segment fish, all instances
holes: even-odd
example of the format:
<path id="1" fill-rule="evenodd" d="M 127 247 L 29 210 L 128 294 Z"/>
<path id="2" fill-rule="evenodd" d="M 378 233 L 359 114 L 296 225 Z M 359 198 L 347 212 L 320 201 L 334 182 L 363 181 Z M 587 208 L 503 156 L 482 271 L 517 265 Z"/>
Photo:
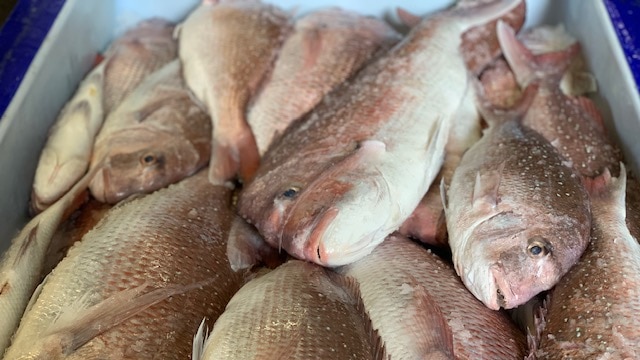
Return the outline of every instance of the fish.
<path id="1" fill-rule="evenodd" d="M 96 139 L 91 164 L 102 164 L 89 186 L 92 195 L 99 201 L 114 204 L 131 195 L 151 192 L 190 176 L 205 166 L 209 160 L 211 137 L 211 121 L 205 110 L 193 101 L 181 76 L 181 66 L 179 60 L 174 60 L 148 77 L 137 89 L 133 91 L 115 111 L 110 114 Z"/>
<path id="2" fill-rule="evenodd" d="M 559 150 L 569 163 L 577 169 L 582 176 L 591 177 L 597 176 L 606 168 L 617 174 L 617 167 L 622 158 L 621 151 L 607 137 L 603 129 L 603 122 L 595 104 L 588 97 L 569 97 L 564 94 L 559 84 L 571 61 L 579 51 L 579 42 L 562 51 L 535 56 L 515 37 L 515 32 L 506 24 L 498 22 L 497 29 L 498 36 L 505 58 L 511 67 L 520 86 L 524 87 L 536 80 L 539 84 L 538 94 L 522 122 L 525 125 L 540 133 Z"/>
<path id="3" fill-rule="evenodd" d="M 68 254 L 47 278 L 30 308 L 25 314 L 4 359 L 35 358 L 48 359 L 54 358 L 81 359 L 93 358 L 186 359 L 192 351 L 192 335 L 204 317 L 214 322 L 233 295 L 245 282 L 245 273 L 231 270 L 226 257 L 226 241 L 234 214 L 231 205 L 232 190 L 226 187 L 209 184 L 207 170 L 203 169 L 196 175 L 156 192 L 113 207 L 99 223 L 69 250 Z"/>
<path id="4" fill-rule="evenodd" d="M 395 232 L 390 236 L 368 256 L 354 263 L 334 269 L 338 274 L 354 279 L 361 295 L 365 309 L 371 319 L 373 328 L 377 330 L 391 359 L 434 359 L 437 353 L 443 358 L 468 359 L 524 359 L 526 344 L 524 333 L 517 328 L 504 313 L 488 309 L 469 292 L 460 281 L 452 266 L 437 255 Z"/>
<path id="5" fill-rule="evenodd" d="M 30 205 L 31 214 L 38 214 L 61 198 L 82 176 L 88 169 L 94 139 L 101 126 L 104 119 L 104 109 L 102 97 L 104 82 L 104 64 L 100 64 L 86 76 L 79 86 L 75 94 L 63 108 L 49 132 L 46 142 L 40 156 L 33 181 Z"/>
<path id="6" fill-rule="evenodd" d="M 471 73 L 477 76 L 493 60 L 500 56 L 502 52 L 495 31 L 497 22 L 502 21 L 509 25 L 514 29 L 519 30 L 524 24 L 526 12 L 526 1 L 522 1 L 512 10 L 499 18 L 485 24 L 470 29 L 462 35 L 461 51 L 467 67 Z"/>
<path id="7" fill-rule="evenodd" d="M 522 93 L 514 75 L 505 59 L 502 57 L 497 59 L 481 73 L 481 80 L 483 84 L 485 96 L 494 106 L 508 108 L 517 103 Z M 575 45 L 577 41 L 573 36 L 566 31 L 562 23 L 556 26 L 543 25 L 528 29 L 518 35 L 519 40 L 525 48 L 529 50 L 533 56 L 540 56 L 544 54 L 561 52 Z M 569 64 L 560 81 L 560 89 L 563 94 L 572 97 L 585 95 L 597 92 L 597 83 L 595 77 L 588 71 L 585 60 L 580 51 L 569 60 Z"/>
<path id="8" fill-rule="evenodd" d="M 198 360 L 217 359 L 387 359 L 377 333 L 368 331 L 366 314 L 358 307 L 359 299 L 351 297 L 325 269 L 314 264 L 292 260 L 250 281 L 239 290 L 229 302 L 224 312 L 215 323 L 209 336 L 198 351 L 201 356 L 192 358 Z"/>
<path id="9" fill-rule="evenodd" d="M 140 22 L 134 27 L 115 40 L 111 46 L 105 51 L 105 67 L 104 80 L 105 84 L 104 103 L 106 115 L 112 111 L 149 75 L 162 67 L 177 58 L 178 45 L 173 36 L 175 25 L 171 22 L 161 18 L 152 18 Z"/>
<path id="10" fill-rule="evenodd" d="M 100 221 L 113 205 L 102 203 L 90 197 L 80 208 L 71 214 L 67 220 L 61 223 L 54 235 L 48 248 L 45 262 L 42 271 L 42 278 L 49 274 L 66 255 L 67 251 L 89 231 Z"/>
<path id="11" fill-rule="evenodd" d="M 553 289 L 542 312 L 544 319 L 539 319 L 542 327 L 539 345 L 532 349 L 532 355 L 540 359 L 636 359 L 640 357 L 640 257 L 640 245 L 631 235 L 625 223 L 625 190 L 626 174 L 623 164 L 618 178 L 612 178 L 608 170 L 594 180 L 587 180 L 591 198 L 593 219 L 590 243 L 582 258 Z"/>
<path id="12" fill-rule="evenodd" d="M 49 248 L 57 230 L 60 226 L 86 199 L 86 190 L 95 170 L 90 170 L 75 185 L 56 202 L 31 219 L 13 239 L 10 246 L 0 260 L 0 316 L 3 320 L 0 324 L 0 355 L 8 346 L 12 335 L 16 329 L 32 295 L 41 281 Z"/>
<path id="13" fill-rule="evenodd" d="M 564 24 L 560 23 L 554 26 L 552 25 L 543 25 L 530 28 L 519 34 L 518 38 L 526 48 L 530 50 L 533 55 L 538 55 L 561 51 L 573 46 L 578 40 L 565 29 Z M 586 61 L 581 51 L 571 59 L 566 72 L 564 73 L 560 82 L 560 88 L 565 95 L 572 96 L 579 96 L 597 92 L 597 82 L 593 74 L 589 72 Z"/>
<path id="14" fill-rule="evenodd" d="M 628 174 L 626 182 L 626 196 L 625 200 L 626 214 L 626 224 L 632 236 L 640 243 L 640 180 L 632 174 Z"/>
<path id="15" fill-rule="evenodd" d="M 425 20 L 419 24 L 396 46 L 361 70 L 354 78 L 326 96 L 312 111 L 288 128 L 280 140 L 264 156 L 256 178 L 244 188 L 239 195 L 238 208 L 239 214 L 256 227 L 268 243 L 277 248 L 282 248 L 295 257 L 326 266 L 344 265 L 364 257 L 406 220 L 424 195 L 441 167 L 448 134 L 460 108 L 464 108 L 465 92 L 474 90 L 468 84 L 468 74 L 459 49 L 461 34 L 471 27 L 483 24 L 500 16 L 517 6 L 520 1 L 495 1 L 476 7 L 459 5 Z"/>
<path id="16" fill-rule="evenodd" d="M 255 138 L 247 121 L 245 111 L 251 96 L 255 92 L 274 62 L 278 51 L 291 27 L 289 14 L 274 6 L 261 3 L 257 0 L 203 0 L 201 4 L 190 14 L 178 29 L 179 45 L 179 56 L 183 65 L 183 75 L 189 89 L 205 106 L 213 122 L 210 167 L 210 180 L 214 183 L 223 183 L 234 178 L 238 174 L 242 182 L 248 182 L 252 179 L 259 164 L 260 158 Z"/>
<path id="17" fill-rule="evenodd" d="M 588 243 L 591 217 L 588 195 L 576 170 L 565 165 L 566 160 L 542 135 L 520 123 L 537 96 L 537 86 L 533 84 L 526 88 L 521 104 L 507 112 L 487 108 L 480 95 L 478 102 L 481 113 L 489 125 L 481 139 L 466 152 L 454 173 L 447 190 L 443 187 L 446 220 L 453 262 L 457 273 L 470 291 L 490 309 L 513 308 L 526 302 L 539 293 L 553 287 L 579 259 Z"/>
<path id="18" fill-rule="evenodd" d="M 173 25 L 165 20 L 154 18 L 138 24 L 112 43 L 106 51 L 103 60 L 85 78 L 74 95 L 61 111 L 50 132 L 41 154 L 35 174 L 31 198 L 31 212 L 37 214 L 55 202 L 77 182 L 88 169 L 95 138 L 101 127 L 105 118 L 146 76 L 171 60 L 177 57 L 177 43 L 172 39 Z"/>
<path id="19" fill-rule="evenodd" d="M 440 170 L 429 189 L 413 212 L 402 224 L 398 230 L 400 234 L 416 239 L 426 244 L 445 248 L 448 245 L 446 223 L 440 187 L 440 182 L 450 183 L 451 178 L 463 155 L 481 136 L 481 120 L 475 106 L 474 100 L 461 102 L 467 106 L 461 107 L 455 122 L 451 126 L 445 148 L 444 161 Z M 468 92 L 467 96 L 474 97 L 474 92 Z"/>
<path id="20" fill-rule="evenodd" d="M 338 8 L 329 8 L 312 12 L 302 17 L 295 22 L 293 31 L 282 45 L 273 69 L 249 107 L 247 120 L 254 134 L 260 155 L 264 155 L 268 147 L 286 128 L 292 122 L 311 110 L 322 98 L 328 92 L 347 79 L 373 58 L 387 50 L 401 39 L 401 35 L 384 21 Z"/>

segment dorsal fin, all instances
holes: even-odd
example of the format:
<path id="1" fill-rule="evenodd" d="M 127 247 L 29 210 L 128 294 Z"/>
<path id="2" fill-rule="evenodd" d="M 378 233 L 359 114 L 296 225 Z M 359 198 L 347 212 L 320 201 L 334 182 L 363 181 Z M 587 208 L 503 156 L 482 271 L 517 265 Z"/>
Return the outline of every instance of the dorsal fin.
<path id="1" fill-rule="evenodd" d="M 397 7 L 396 10 L 396 14 L 399 20 L 405 25 L 410 28 L 412 28 L 418 24 L 419 24 L 422 19 L 420 16 L 416 15 L 401 7 Z"/>

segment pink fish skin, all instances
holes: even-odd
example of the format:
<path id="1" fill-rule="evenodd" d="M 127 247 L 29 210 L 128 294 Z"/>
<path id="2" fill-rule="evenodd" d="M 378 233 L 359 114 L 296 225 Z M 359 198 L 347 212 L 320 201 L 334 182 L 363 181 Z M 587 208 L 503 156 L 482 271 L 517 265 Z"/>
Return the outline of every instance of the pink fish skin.
<path id="1" fill-rule="evenodd" d="M 104 101 L 105 115 L 112 111 L 115 107 L 149 75 L 171 61 L 177 58 L 178 42 L 173 38 L 174 24 L 160 18 L 153 18 L 141 22 L 113 42 L 105 53 L 104 88 Z"/>
<path id="2" fill-rule="evenodd" d="M 321 100 L 324 95 L 348 78 L 374 57 L 387 50 L 401 39 L 400 35 L 383 20 L 365 16 L 338 8 L 329 8 L 313 12 L 297 20 L 293 32 L 284 43 L 269 77 L 264 83 L 249 109 L 247 119 L 254 133 L 260 154 L 264 154 L 270 144 L 281 135 L 289 124 L 309 111 Z"/>
<path id="3" fill-rule="evenodd" d="M 618 173 L 617 167 L 622 158 L 620 150 L 608 140 L 602 129 L 600 116 L 590 100 L 580 97 L 576 98 L 565 95 L 560 87 L 560 82 L 572 60 L 580 50 L 577 43 L 562 51 L 535 56 L 515 37 L 515 32 L 507 24 L 499 23 L 497 27 L 498 35 L 503 52 L 512 69 L 519 84 L 522 88 L 535 81 L 540 83 L 539 91 L 522 123 L 543 135 L 547 140 L 553 144 L 568 161 L 574 167 L 584 176 L 591 177 L 598 175 L 607 167 L 614 173 Z"/>
<path id="4" fill-rule="evenodd" d="M 209 184 L 207 170 L 197 174 L 177 184 L 112 208 L 99 223 L 76 244 L 45 281 L 37 298 L 25 314 L 6 354 L 6 359 L 97 359 L 101 358 L 132 359 L 187 359 L 192 349 L 192 337 L 204 317 L 214 320 L 222 313 L 228 301 L 244 282 L 244 272 L 233 272 L 226 257 L 226 243 L 234 213 L 231 206 L 232 192 L 229 188 Z"/>
<path id="5" fill-rule="evenodd" d="M 491 309 L 512 308 L 523 304 L 539 293 L 552 288 L 579 259 L 589 241 L 590 211 L 588 196 L 577 172 L 563 164 L 564 159 L 552 145 L 538 133 L 520 123 L 521 118 L 535 98 L 535 85 L 527 88 L 521 104 L 511 113 L 488 112 L 485 108 L 483 114 L 489 125 L 482 138 L 465 153 L 452 178 L 447 194 L 446 218 L 453 261 L 457 272 L 471 292 Z"/>
<path id="6" fill-rule="evenodd" d="M 150 75 L 110 114 L 97 137 L 94 146 L 91 168 L 100 165 L 99 171 L 90 183 L 90 189 L 93 196 L 101 202 L 116 203 L 132 194 L 149 193 L 186 178 L 205 166 L 209 160 L 211 139 L 211 120 L 204 110 L 193 101 L 181 76 L 181 66 L 177 59 Z"/>
<path id="7" fill-rule="evenodd" d="M 212 143 L 210 165 L 210 180 L 214 183 L 223 183 L 239 174 L 241 181 L 248 182 L 253 178 L 260 161 L 259 151 L 245 114 L 249 99 L 257 89 L 271 67 L 279 49 L 290 30 L 289 15 L 275 6 L 268 5 L 256 0 L 222 0 L 218 1 L 204 1 L 188 16 L 179 29 L 179 56 L 182 62 L 184 79 L 192 92 L 204 105 L 208 111 L 212 121 Z"/>
<path id="8" fill-rule="evenodd" d="M 338 273 L 353 278 L 357 284 L 374 329 L 378 331 L 392 359 L 435 359 L 434 354 L 454 356 L 446 359 L 520 359 L 524 357 L 526 344 L 524 335 L 508 318 L 505 313 L 490 310 L 479 301 L 464 287 L 451 265 L 429 251 L 398 234 L 392 234 L 368 256 L 354 263 L 335 269 Z"/>
<path id="9" fill-rule="evenodd" d="M 640 182 L 637 177 L 630 173 L 627 178 L 626 189 L 627 189 L 625 202 L 626 210 L 626 224 L 632 236 L 640 243 Z"/>
<path id="10" fill-rule="evenodd" d="M 36 170 L 31 199 L 32 213 L 38 213 L 53 204 L 79 180 L 89 167 L 95 138 L 102 126 L 106 116 L 148 75 L 177 57 L 177 42 L 172 38 L 173 24 L 161 19 L 151 19 L 138 24 L 112 43 L 105 53 L 105 59 L 88 74 L 74 95 L 61 111 L 56 122 L 51 129 Z"/>
<path id="11" fill-rule="evenodd" d="M 557 285 L 551 293 L 543 319 L 544 323 L 539 345 L 533 352 L 538 359 L 640 359 L 640 274 L 640 245 L 631 235 L 625 223 L 625 174 L 623 166 L 619 179 L 612 179 L 608 170 L 594 180 L 588 181 L 592 204 L 593 222 L 590 243 L 582 258 Z"/>
<path id="12" fill-rule="evenodd" d="M 268 243 L 275 247 L 282 247 L 293 256 L 327 266 L 335 266 L 347 264 L 365 256 L 408 218 L 428 189 L 442 165 L 447 137 L 460 108 L 468 106 L 472 98 L 465 95 L 472 87 L 468 86 L 468 73 L 460 51 L 461 35 L 471 27 L 484 24 L 512 10 L 520 1 L 491 1 L 476 7 L 459 6 L 424 20 L 412 29 L 411 33 L 391 50 L 371 63 L 348 82 L 326 96 L 320 104 L 288 129 L 281 139 L 266 153 L 257 176 L 239 195 L 238 212 L 258 229 Z"/>

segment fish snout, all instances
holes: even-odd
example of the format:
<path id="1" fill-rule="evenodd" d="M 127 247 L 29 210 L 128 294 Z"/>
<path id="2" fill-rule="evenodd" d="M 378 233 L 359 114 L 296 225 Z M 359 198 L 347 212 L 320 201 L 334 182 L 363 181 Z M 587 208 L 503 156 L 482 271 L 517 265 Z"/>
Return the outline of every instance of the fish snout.
<path id="1" fill-rule="evenodd" d="M 94 198 L 101 202 L 107 202 L 107 189 L 110 183 L 109 179 L 109 175 L 106 169 L 103 167 L 96 172 L 94 176 L 89 185 L 90 191 Z"/>
<path id="2" fill-rule="evenodd" d="M 339 209 L 332 207 L 320 214 L 315 222 L 306 242 L 304 252 L 304 256 L 307 260 L 324 266 L 328 265 L 329 257 L 329 253 L 327 252 L 323 241 L 327 233 L 327 229 L 339 213 Z"/>
<path id="3" fill-rule="evenodd" d="M 503 268 L 500 264 L 494 264 L 490 266 L 490 271 L 495 290 L 495 304 L 497 308 L 496 310 L 500 308 L 508 309 L 517 306 L 512 303 L 517 302 L 518 296 L 514 292 L 511 286 L 508 281 Z"/>

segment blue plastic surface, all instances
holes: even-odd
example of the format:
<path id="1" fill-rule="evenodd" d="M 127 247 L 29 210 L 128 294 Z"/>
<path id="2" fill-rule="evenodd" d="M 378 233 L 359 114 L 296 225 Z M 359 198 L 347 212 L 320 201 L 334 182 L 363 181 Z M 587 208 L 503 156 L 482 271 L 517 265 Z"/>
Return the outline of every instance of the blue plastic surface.
<path id="1" fill-rule="evenodd" d="M 640 90 L 640 0 L 604 0 L 605 5 L 611 19 L 627 61 L 635 79 L 636 87 Z"/>
<path id="2" fill-rule="evenodd" d="M 0 30 L 0 114 L 4 113 L 12 98 L 19 86 L 33 59 L 65 1 L 66 0 L 19 0 L 4 25 Z"/>

